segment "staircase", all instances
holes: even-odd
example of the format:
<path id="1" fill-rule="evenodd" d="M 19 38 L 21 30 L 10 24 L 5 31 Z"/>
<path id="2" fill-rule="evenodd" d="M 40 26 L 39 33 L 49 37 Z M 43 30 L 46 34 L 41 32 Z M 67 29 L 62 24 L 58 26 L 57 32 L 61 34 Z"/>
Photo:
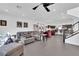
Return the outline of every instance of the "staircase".
<path id="1" fill-rule="evenodd" d="M 79 46 L 79 21 L 77 22 L 76 23 L 72 25 L 73 33 L 72 34 L 66 33 L 64 30 L 63 36 L 64 38 L 63 39 L 65 42 L 66 43 Z M 78 27 L 75 29 L 73 28 Z"/>

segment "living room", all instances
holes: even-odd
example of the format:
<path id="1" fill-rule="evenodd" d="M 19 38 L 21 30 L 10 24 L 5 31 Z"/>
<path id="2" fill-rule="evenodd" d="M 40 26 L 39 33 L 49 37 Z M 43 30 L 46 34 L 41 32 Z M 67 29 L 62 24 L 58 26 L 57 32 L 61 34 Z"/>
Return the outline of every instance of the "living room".
<path id="1" fill-rule="evenodd" d="M 73 48 L 74 51 L 72 52 L 71 49 L 74 46 L 70 45 L 69 46 L 68 49 L 66 52 L 63 52 L 65 47 L 64 48 L 59 48 L 59 49 L 58 51 L 57 48 L 62 46 L 63 47 L 64 44 L 63 39 L 63 30 L 67 30 L 68 32 L 65 34 L 69 35 L 67 37 L 71 34 L 72 34 L 73 31 L 77 29 L 77 25 L 76 24 L 76 29 L 72 29 L 74 23 L 75 25 L 76 21 L 78 25 L 79 22 L 78 21 L 79 18 L 75 16 L 69 14 L 72 14 L 70 13 L 71 9 L 73 9 L 79 7 L 79 3 L 0 3 L 0 56 L 26 56 L 30 55 L 34 56 L 35 55 L 40 56 L 40 55 L 44 56 L 49 55 L 49 56 L 53 55 L 76 55 L 76 53 L 78 53 L 78 51 L 76 51 L 76 48 L 78 48 L 79 49 L 78 47 L 76 47 Z M 65 40 L 66 42 L 66 43 L 70 44 L 68 43 L 75 45 L 79 45 L 77 42 L 79 42 L 78 39 L 75 43 L 72 41 L 73 42 Z M 55 46 L 53 46 L 53 48 L 57 49 L 55 51 L 56 53 L 54 54 L 54 50 L 52 50 L 52 46 L 53 45 L 54 45 L 55 42 Z M 47 43 L 46 40 L 45 41 L 44 43 L 43 40 L 44 39 L 47 39 Z M 46 47 L 46 49 L 44 53 L 44 47 Z M 48 52 L 46 54 L 46 51 L 50 51 Z M 69 49 L 70 46 L 72 47 Z M 56 51 L 57 51 L 59 52 L 57 53 Z M 70 51 L 70 54 L 68 52 Z M 67 39 L 66 37 L 65 39 Z M 42 46 L 43 48 L 41 48 Z M 62 51 L 60 50 L 62 49 Z M 71 53 L 75 53 L 73 54 Z"/>

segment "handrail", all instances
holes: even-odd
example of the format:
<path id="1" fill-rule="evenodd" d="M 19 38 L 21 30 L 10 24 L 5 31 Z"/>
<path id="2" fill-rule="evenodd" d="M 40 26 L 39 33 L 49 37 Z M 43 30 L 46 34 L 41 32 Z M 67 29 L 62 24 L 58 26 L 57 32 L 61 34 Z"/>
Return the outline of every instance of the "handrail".
<path id="1" fill-rule="evenodd" d="M 66 38 L 67 39 L 79 33 L 78 31 L 77 33 L 73 32 L 75 33 Z"/>
<path id="2" fill-rule="evenodd" d="M 71 26 L 73 26 L 78 23 L 79 23 L 79 21 L 75 23 Z"/>

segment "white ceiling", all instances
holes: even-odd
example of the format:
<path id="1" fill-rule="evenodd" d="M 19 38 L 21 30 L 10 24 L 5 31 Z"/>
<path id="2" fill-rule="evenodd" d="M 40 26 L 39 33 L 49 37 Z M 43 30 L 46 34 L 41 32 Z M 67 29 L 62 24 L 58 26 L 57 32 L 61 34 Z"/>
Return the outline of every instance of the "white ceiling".
<path id="1" fill-rule="evenodd" d="M 0 14 L 3 14 L 3 15 L 6 14 L 6 15 L 9 15 L 13 17 L 24 17 L 30 19 L 30 20 L 35 20 L 35 21 L 44 21 L 44 22 L 52 23 L 52 22 L 57 22 L 58 23 L 60 21 L 61 22 L 62 19 L 62 22 L 67 20 L 67 19 L 70 19 L 69 21 L 71 21 L 71 18 L 72 16 L 70 16 L 66 14 L 67 10 L 72 9 L 73 8 L 79 7 L 79 3 L 55 3 L 55 4 L 48 7 L 52 11 L 48 12 L 44 9 L 44 7 L 42 7 L 42 5 L 39 6 L 36 10 L 32 10 L 33 7 L 37 6 L 39 3 L 0 3 Z M 18 5 L 21 6 L 21 8 L 18 8 L 16 7 Z M 63 20 L 64 18 L 65 20 Z M 51 20 L 53 21 L 51 22 Z M 59 20 L 59 21 L 58 21 Z M 58 21 L 58 22 L 57 21 Z"/>
<path id="2" fill-rule="evenodd" d="M 67 11 L 67 14 L 69 14 L 76 17 L 79 17 L 79 7 L 75 8 L 74 8 Z"/>

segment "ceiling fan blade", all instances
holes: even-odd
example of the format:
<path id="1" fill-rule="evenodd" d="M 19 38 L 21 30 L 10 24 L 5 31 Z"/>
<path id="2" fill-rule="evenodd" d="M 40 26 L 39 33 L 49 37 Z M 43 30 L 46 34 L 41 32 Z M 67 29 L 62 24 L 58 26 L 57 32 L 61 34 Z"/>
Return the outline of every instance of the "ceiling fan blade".
<path id="1" fill-rule="evenodd" d="M 33 8 L 33 10 L 35 10 L 43 3 L 40 4 Z"/>
<path id="2" fill-rule="evenodd" d="M 49 12 L 51 11 L 47 8 L 50 4 L 51 5 L 56 3 L 40 3 L 40 4 L 33 8 L 31 9 L 36 10 L 40 5 L 44 5 L 42 6 L 47 10 L 45 11 Z"/>
<path id="3" fill-rule="evenodd" d="M 56 4 L 54 3 L 49 3 L 49 5 Z"/>
<path id="4" fill-rule="evenodd" d="M 36 10 L 39 5 L 37 5 L 37 6 L 32 9 L 35 10 Z"/>
<path id="5" fill-rule="evenodd" d="M 47 7 L 43 7 L 45 8 L 47 12 L 51 12 L 50 11 Z"/>
<path id="6" fill-rule="evenodd" d="M 44 6 L 48 6 L 56 3 L 43 3 Z"/>

